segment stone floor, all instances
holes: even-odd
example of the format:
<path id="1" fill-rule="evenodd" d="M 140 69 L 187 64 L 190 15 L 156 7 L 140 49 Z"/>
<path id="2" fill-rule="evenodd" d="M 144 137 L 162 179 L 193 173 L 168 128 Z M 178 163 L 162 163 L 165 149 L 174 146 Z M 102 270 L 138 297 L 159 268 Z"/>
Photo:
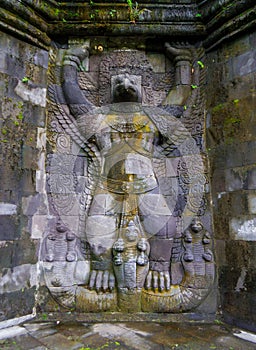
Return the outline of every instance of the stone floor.
<path id="1" fill-rule="evenodd" d="M 68 320 L 45 320 L 42 314 L 42 318 L 25 323 L 0 330 L 0 350 L 10 349 L 17 350 L 62 350 L 123 350 L 127 349 L 136 350 L 167 350 L 171 349 L 188 350 L 222 349 L 229 350 L 251 350 L 256 349 L 256 334 L 233 328 L 217 320 L 210 322 L 191 322 L 187 321 L 183 322 L 139 322 L 135 321 L 121 322 L 110 322 L 104 323 L 96 322 L 80 322 Z"/>

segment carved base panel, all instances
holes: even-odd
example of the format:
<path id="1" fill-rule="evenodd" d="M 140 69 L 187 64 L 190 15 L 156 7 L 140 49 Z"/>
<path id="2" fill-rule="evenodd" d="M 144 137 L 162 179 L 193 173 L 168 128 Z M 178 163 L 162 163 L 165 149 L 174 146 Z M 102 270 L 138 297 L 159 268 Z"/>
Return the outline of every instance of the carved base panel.
<path id="1" fill-rule="evenodd" d="M 79 312 L 118 312 L 133 313 L 142 312 L 159 313 L 168 312 L 173 313 L 186 312 L 194 309 L 204 300 L 213 284 L 214 280 L 214 267 L 212 263 L 208 264 L 208 270 L 212 271 L 206 276 L 186 276 L 180 285 L 171 285 L 168 291 L 140 289 L 116 288 L 110 292 L 97 291 L 88 289 L 88 286 L 77 285 L 81 279 L 88 280 L 89 272 L 89 262 L 83 261 L 73 263 L 60 262 L 56 264 L 48 263 L 43 264 L 45 280 L 52 295 L 57 302 L 64 307 Z M 70 276 L 77 276 L 77 280 L 72 282 Z M 60 280 L 61 276 L 65 283 Z M 84 272 L 82 277 L 81 270 Z"/>
<path id="2" fill-rule="evenodd" d="M 197 288 L 185 287 L 177 285 L 172 285 L 169 292 L 161 293 L 156 293 L 147 291 L 143 291 L 141 303 L 143 312 L 158 312 L 162 313 L 167 312 L 173 313 L 186 312 L 193 310 L 205 299 L 209 292 L 208 288 L 204 289 Z"/>
<path id="3" fill-rule="evenodd" d="M 105 293 L 98 293 L 95 291 L 91 291 L 83 287 L 76 287 L 76 292 L 75 296 L 76 300 L 76 311 L 81 312 L 102 312 L 106 311 L 111 312 L 118 311 L 118 301 L 117 303 L 118 297 L 116 291 Z"/>

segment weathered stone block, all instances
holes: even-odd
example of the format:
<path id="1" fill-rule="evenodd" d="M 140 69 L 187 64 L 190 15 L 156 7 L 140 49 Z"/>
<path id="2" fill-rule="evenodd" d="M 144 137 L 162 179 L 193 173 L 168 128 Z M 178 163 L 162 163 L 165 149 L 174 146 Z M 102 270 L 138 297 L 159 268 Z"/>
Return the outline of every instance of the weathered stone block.
<path id="1" fill-rule="evenodd" d="M 6 53 L 3 51 L 1 51 L 0 56 L 0 71 L 4 73 L 7 71 L 7 66 L 6 57 Z"/>
<path id="2" fill-rule="evenodd" d="M 229 99 L 230 101 L 239 100 L 238 104 L 240 108 L 242 98 L 251 97 L 253 98 L 252 93 L 255 88 L 255 73 L 253 74 L 246 75 L 242 77 L 237 77 L 233 79 L 229 83 Z M 251 104 L 247 104 L 247 106 L 243 106 L 243 107 L 248 108 L 251 112 Z"/>
<path id="3" fill-rule="evenodd" d="M 256 214 L 256 195 L 255 193 L 253 194 L 249 194 L 248 197 L 248 206 L 250 214 Z"/>
<path id="4" fill-rule="evenodd" d="M 0 303 L 1 307 L 0 312 L 3 316 L 4 314 L 4 319 L 19 317 L 25 315 L 30 314 L 33 312 L 33 308 L 35 304 L 35 286 L 34 288 L 26 289 L 22 291 L 19 291 L 11 293 L 5 293 L 0 295 Z"/>
<path id="5" fill-rule="evenodd" d="M 37 169 L 38 154 L 38 150 L 34 147 L 29 146 L 27 145 L 23 145 L 22 150 L 22 168 L 25 169 Z"/>
<path id="6" fill-rule="evenodd" d="M 45 183 L 46 179 L 46 175 L 44 171 L 38 170 L 36 172 L 36 191 L 40 193 L 43 193 L 45 189 L 46 184 Z"/>
<path id="7" fill-rule="evenodd" d="M 214 169 L 212 176 L 212 182 L 211 184 L 212 188 L 212 192 L 214 195 L 214 197 L 221 193 L 225 193 L 226 191 L 225 173 L 223 169 Z"/>
<path id="8" fill-rule="evenodd" d="M 249 142 L 242 144 L 244 157 L 245 163 L 246 164 L 256 164 L 256 151 L 255 153 L 256 145 L 256 141 L 249 141 Z"/>
<path id="9" fill-rule="evenodd" d="M 34 170 L 28 169 L 24 169 L 23 172 L 21 181 L 20 185 L 22 189 L 24 195 L 28 195 L 33 194 L 35 193 L 36 177 L 36 173 Z"/>
<path id="10" fill-rule="evenodd" d="M 7 94 L 8 98 L 14 98 L 18 100 L 21 100 L 21 98 L 16 94 L 15 89 L 18 83 L 18 78 L 11 76 L 10 76 L 8 81 L 7 88 Z M 23 76 L 24 78 L 24 75 Z"/>
<path id="11" fill-rule="evenodd" d="M 27 216 L 31 216 L 35 214 L 36 213 L 39 215 L 46 215 L 48 210 L 48 204 L 47 202 L 48 200 L 45 194 L 37 194 L 33 196 L 23 197 L 22 200 L 22 206 L 23 214 Z"/>
<path id="12" fill-rule="evenodd" d="M 14 240 L 18 238 L 19 238 L 20 234 L 19 224 L 19 220 L 17 216 L 11 215 L 0 215 L 0 240 Z"/>
<path id="13" fill-rule="evenodd" d="M 227 264 L 225 249 L 226 251 L 226 244 L 225 240 L 221 240 L 217 239 L 219 240 L 215 240 L 215 249 L 216 255 L 215 253 L 216 259 L 216 265 L 219 267 L 221 267 Z"/>
<path id="14" fill-rule="evenodd" d="M 39 106 L 34 106 L 29 103 L 30 102 L 25 102 L 24 105 L 23 109 L 24 121 L 34 127 L 34 126 L 45 127 L 45 120 L 46 116 L 45 113 L 45 109 Z M 33 135 L 33 131 L 35 130 L 31 130 L 31 134 Z"/>
<path id="15" fill-rule="evenodd" d="M 25 76 L 25 68 L 24 63 L 22 60 L 22 58 L 12 57 L 14 56 L 7 54 L 9 55 L 6 55 L 7 70 L 6 71 L 10 76 L 15 77 L 21 79 Z"/>
<path id="16" fill-rule="evenodd" d="M 12 259 L 13 266 L 23 265 L 28 264 L 36 264 L 37 262 L 37 252 L 36 254 L 37 248 L 37 241 L 31 240 L 30 236 L 27 234 L 23 234 L 22 239 L 15 241 L 13 248 L 13 261 Z"/>
<path id="17" fill-rule="evenodd" d="M 47 216 L 45 215 L 35 215 L 32 217 L 31 234 L 31 238 L 34 239 L 41 239 L 43 235 L 43 234 L 46 230 L 47 226 Z"/>
<path id="18" fill-rule="evenodd" d="M 43 107 L 46 107 L 46 88 L 44 87 L 39 87 L 35 86 L 32 84 L 26 84 L 19 80 L 14 90 L 17 95 L 21 97 L 24 101 L 28 101 L 33 104 L 36 105 Z"/>
<path id="19" fill-rule="evenodd" d="M 8 241 L 0 241 L 0 257 L 1 255 L 0 264 L 0 268 L 3 274 L 5 268 L 9 268 L 13 267 L 12 256 L 13 258 L 13 243 L 14 242 L 6 240 Z"/>
<path id="20" fill-rule="evenodd" d="M 256 242 L 254 241 L 233 240 L 229 240 L 226 244 L 226 253 L 227 261 L 229 265 L 229 268 L 233 270 L 239 270 L 239 272 L 242 268 L 246 268 L 246 269 L 250 268 L 254 269 L 255 267 L 256 251 Z M 240 271 L 239 274 L 240 276 Z"/>
<path id="21" fill-rule="evenodd" d="M 230 192 L 239 190 L 243 189 L 244 184 L 246 177 L 246 171 L 244 175 L 243 170 L 243 168 L 238 168 L 236 169 L 226 169 L 225 174 L 226 191 Z"/>
<path id="22" fill-rule="evenodd" d="M 253 217 L 246 216 L 242 216 L 240 217 L 232 218 L 230 221 L 230 229 L 233 236 L 236 240 L 255 241 L 256 241 L 256 219 Z"/>
<path id="23" fill-rule="evenodd" d="M 247 176 L 245 187 L 245 189 L 254 190 L 256 189 L 256 167 L 254 168 L 249 170 Z"/>
<path id="24" fill-rule="evenodd" d="M 228 291 L 222 292 L 221 296 L 224 313 L 223 311 L 224 320 L 231 323 L 235 324 L 240 327 L 246 328 L 255 331 L 256 327 L 256 318 L 254 310 L 256 306 L 255 297 L 254 298 L 255 293 L 249 293 L 245 291 L 241 292 L 238 292 L 230 290 Z"/>
<path id="25" fill-rule="evenodd" d="M 252 50 L 234 58 L 233 60 L 233 64 L 234 76 L 241 76 L 249 74 L 256 71 L 256 50 Z"/>
<path id="26" fill-rule="evenodd" d="M 13 267 L 14 268 L 5 269 L 0 282 L 0 295 L 5 293 L 6 292 L 15 292 L 21 290 L 25 288 L 29 288 L 35 285 L 37 270 L 35 265 L 25 264 L 26 265 L 21 265 Z"/>
<path id="27" fill-rule="evenodd" d="M 48 68 L 48 63 L 49 55 L 47 51 L 43 50 L 38 50 L 33 57 L 35 65 L 37 65 L 46 69 Z"/>
<path id="28" fill-rule="evenodd" d="M 229 168 L 237 167 L 241 166 L 245 164 L 245 145 L 236 143 L 233 144 L 227 145 L 226 146 L 226 167 Z"/>
<path id="29" fill-rule="evenodd" d="M 148 54 L 148 56 L 147 56 L 153 68 L 154 72 L 159 73 L 165 73 L 165 55 L 157 54 Z"/>
<path id="30" fill-rule="evenodd" d="M 8 203 L 0 202 L 0 215 L 12 215 L 17 214 L 17 205 L 10 203 Z"/>

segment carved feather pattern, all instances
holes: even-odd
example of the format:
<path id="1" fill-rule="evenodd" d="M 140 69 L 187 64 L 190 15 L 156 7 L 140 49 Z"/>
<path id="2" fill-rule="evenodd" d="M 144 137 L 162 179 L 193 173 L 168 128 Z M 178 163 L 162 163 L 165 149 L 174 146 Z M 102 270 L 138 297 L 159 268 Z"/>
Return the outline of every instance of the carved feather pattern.
<path id="1" fill-rule="evenodd" d="M 84 189 L 81 194 L 80 201 L 80 218 L 81 216 L 79 232 L 84 231 L 84 227 L 80 227 L 84 224 L 86 214 L 89 209 L 91 202 L 94 190 L 97 184 L 95 175 L 98 173 L 101 160 L 99 152 L 96 146 L 88 141 L 81 133 L 78 127 L 75 119 L 71 114 L 68 107 L 64 103 L 65 99 L 61 87 L 54 82 L 60 82 L 60 70 L 56 68 L 56 54 L 52 51 L 50 55 L 51 64 L 54 68 L 50 70 L 49 78 L 50 82 L 48 90 L 48 108 L 50 113 L 54 118 L 52 121 L 51 125 L 55 127 L 55 131 L 60 132 L 64 132 L 71 137 L 72 140 L 87 154 L 88 164 L 87 171 L 88 181 L 84 187 Z M 55 211 L 59 214 L 56 206 L 55 199 L 53 197 L 51 201 Z M 83 106 L 79 106 L 81 110 L 83 112 Z M 84 112 L 89 111 L 85 107 Z M 57 119 L 58 125 L 55 124 Z"/>

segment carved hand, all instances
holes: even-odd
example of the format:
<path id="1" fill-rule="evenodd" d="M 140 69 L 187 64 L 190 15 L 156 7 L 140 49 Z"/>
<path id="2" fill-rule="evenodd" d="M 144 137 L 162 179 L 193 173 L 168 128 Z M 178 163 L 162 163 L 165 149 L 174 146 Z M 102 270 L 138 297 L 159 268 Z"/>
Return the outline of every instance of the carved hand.
<path id="1" fill-rule="evenodd" d="M 81 61 L 85 59 L 85 58 L 89 56 L 89 47 L 85 45 L 84 46 L 75 48 L 69 48 L 71 49 L 67 50 L 66 55 L 70 55 L 78 57 Z"/>

